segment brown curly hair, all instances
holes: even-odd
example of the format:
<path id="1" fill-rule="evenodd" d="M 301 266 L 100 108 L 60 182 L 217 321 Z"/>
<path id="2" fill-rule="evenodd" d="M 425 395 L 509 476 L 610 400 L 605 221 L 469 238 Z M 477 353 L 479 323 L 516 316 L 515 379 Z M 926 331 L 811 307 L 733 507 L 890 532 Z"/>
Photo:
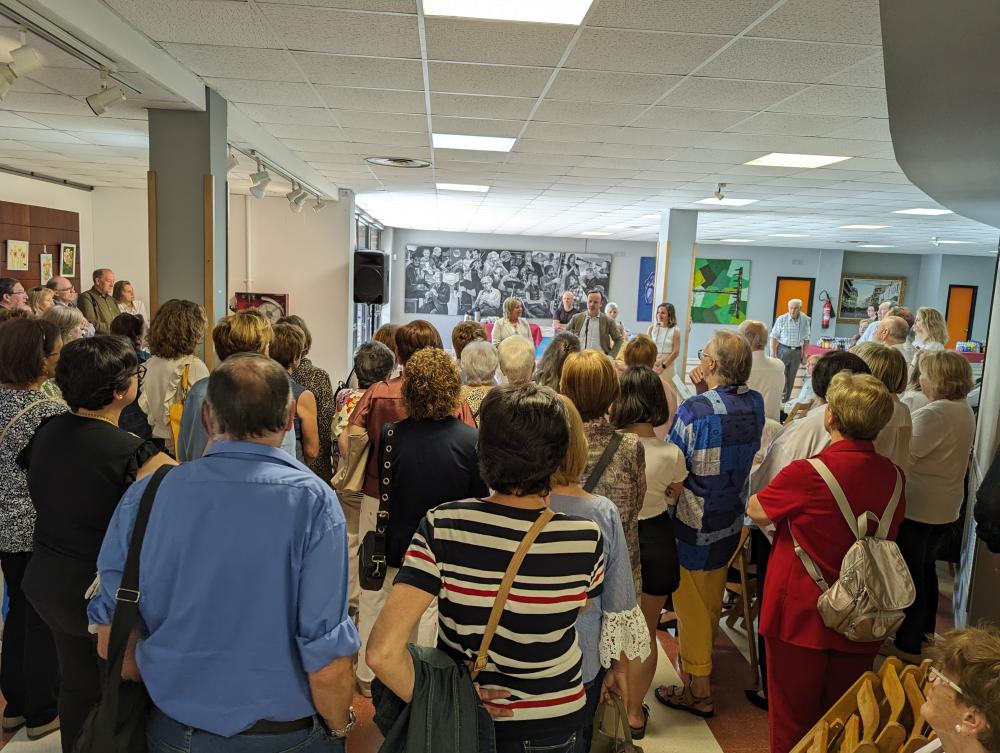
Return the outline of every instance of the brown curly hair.
<path id="1" fill-rule="evenodd" d="M 635 366 L 647 366 L 652 368 L 655 363 L 658 353 L 656 345 L 650 337 L 641 333 L 627 343 L 623 351 L 623 358 L 626 365 L 630 367 Z"/>
<path id="2" fill-rule="evenodd" d="M 174 359 L 194 354 L 195 350 L 204 338 L 207 322 L 204 308 L 195 302 L 179 299 L 170 299 L 161 305 L 157 313 L 152 320 L 148 337 L 149 350 L 152 355 L 167 359 Z"/>
<path id="3" fill-rule="evenodd" d="M 451 337 L 453 348 L 455 352 L 455 358 L 459 360 L 466 345 L 475 340 L 487 341 L 486 332 L 483 326 L 477 322 L 473 321 L 463 321 L 456 325 L 452 330 Z"/>
<path id="4" fill-rule="evenodd" d="M 461 381 L 459 371 L 452 358 L 442 350 L 435 348 L 423 348 L 415 353 L 409 359 L 403 373 L 401 392 L 402 403 L 409 417 L 415 419 L 432 419 L 439 420 L 455 415 L 460 405 L 461 393 Z"/>

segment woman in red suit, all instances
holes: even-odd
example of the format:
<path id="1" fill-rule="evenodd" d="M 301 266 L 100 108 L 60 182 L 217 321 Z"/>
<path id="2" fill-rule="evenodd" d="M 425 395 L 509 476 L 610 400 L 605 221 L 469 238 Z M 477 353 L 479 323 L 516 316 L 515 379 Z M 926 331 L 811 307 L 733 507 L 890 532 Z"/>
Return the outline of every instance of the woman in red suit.
<path id="1" fill-rule="evenodd" d="M 854 642 L 825 626 L 816 606 L 820 590 L 794 551 L 791 532 L 820 569 L 827 583 L 833 583 L 839 576 L 842 559 L 856 539 L 823 479 L 807 460 L 798 460 L 785 467 L 766 488 L 750 499 L 748 514 L 761 528 L 776 527 L 759 629 L 765 639 L 768 658 L 770 753 L 788 753 L 861 674 L 871 669 L 881 644 Z M 836 374 L 828 390 L 824 426 L 831 436 L 831 444 L 817 456 L 840 484 L 856 517 L 868 510 L 882 518 L 902 473 L 891 461 L 875 452 L 873 440 L 893 414 L 893 399 L 880 381 L 868 374 Z M 900 499 L 893 516 L 888 537 L 894 541 L 905 510 L 905 500 Z"/>

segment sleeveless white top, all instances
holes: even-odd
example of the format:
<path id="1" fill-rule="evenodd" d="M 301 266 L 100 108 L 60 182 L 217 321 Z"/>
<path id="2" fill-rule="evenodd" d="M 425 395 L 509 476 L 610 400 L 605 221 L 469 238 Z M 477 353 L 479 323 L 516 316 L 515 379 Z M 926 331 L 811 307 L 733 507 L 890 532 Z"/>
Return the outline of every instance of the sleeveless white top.
<path id="1" fill-rule="evenodd" d="M 669 327 L 664 327 L 657 323 L 651 327 L 651 336 L 656 345 L 658 353 L 660 355 L 669 353 L 673 351 L 673 341 L 674 333 L 677 329 L 677 326 Z"/>

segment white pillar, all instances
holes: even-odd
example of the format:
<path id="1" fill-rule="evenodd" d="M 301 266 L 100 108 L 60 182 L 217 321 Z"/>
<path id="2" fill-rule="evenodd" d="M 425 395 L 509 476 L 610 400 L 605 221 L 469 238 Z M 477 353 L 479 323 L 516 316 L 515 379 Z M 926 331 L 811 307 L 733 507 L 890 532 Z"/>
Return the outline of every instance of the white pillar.
<path id="1" fill-rule="evenodd" d="M 686 372 L 686 365 L 691 327 L 691 284 L 696 245 L 698 214 L 696 210 L 672 209 L 661 214 L 660 234 L 657 247 L 654 307 L 663 302 L 674 304 L 682 334 L 681 350 L 677 372 L 683 379 Z"/>

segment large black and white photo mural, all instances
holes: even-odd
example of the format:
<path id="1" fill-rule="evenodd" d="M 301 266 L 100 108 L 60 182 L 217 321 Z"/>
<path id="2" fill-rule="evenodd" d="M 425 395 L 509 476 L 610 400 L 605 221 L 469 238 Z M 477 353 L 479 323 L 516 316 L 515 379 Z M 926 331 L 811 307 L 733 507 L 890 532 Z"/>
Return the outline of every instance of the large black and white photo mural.
<path id="1" fill-rule="evenodd" d="M 606 298 L 609 289 L 612 254 L 604 254 L 518 251 L 452 247 L 407 245 L 405 264 L 405 313 L 464 315 L 478 311 L 482 317 L 501 316 L 503 300 L 512 295 L 521 298 L 525 307 L 525 315 L 531 318 L 551 319 L 556 305 L 565 291 L 573 292 L 579 306 L 588 290 L 600 289 Z"/>

